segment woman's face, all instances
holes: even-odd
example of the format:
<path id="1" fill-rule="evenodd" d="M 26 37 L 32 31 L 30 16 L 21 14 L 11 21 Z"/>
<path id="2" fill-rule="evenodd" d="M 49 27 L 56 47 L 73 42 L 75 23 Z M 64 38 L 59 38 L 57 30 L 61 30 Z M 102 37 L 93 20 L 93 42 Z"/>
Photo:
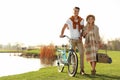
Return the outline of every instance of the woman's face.
<path id="1" fill-rule="evenodd" d="M 89 24 L 93 24 L 94 22 L 94 18 L 93 17 L 89 17 L 87 21 Z"/>

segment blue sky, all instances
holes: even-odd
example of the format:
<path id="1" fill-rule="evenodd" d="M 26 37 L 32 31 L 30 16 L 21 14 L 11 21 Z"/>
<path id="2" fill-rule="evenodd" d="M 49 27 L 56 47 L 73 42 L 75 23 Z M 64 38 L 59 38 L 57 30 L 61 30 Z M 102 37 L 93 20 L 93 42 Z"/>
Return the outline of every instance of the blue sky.
<path id="1" fill-rule="evenodd" d="M 120 17 L 120 11 L 119 7 L 120 1 L 118 0 L 0 0 L 0 44 L 17 43 L 15 42 L 23 43 L 27 45 L 50 44 L 49 43 L 53 42 L 55 44 L 59 44 L 66 43 L 66 40 L 64 39 L 60 39 L 59 37 L 61 30 L 62 27 L 66 21 L 73 13 L 73 7 L 76 6 L 80 7 L 80 13 L 79 15 L 85 19 L 88 14 L 92 14 L 96 16 L 96 19 L 95 24 L 99 26 L 100 32 L 101 37 L 106 41 L 107 40 L 115 39 L 116 38 L 120 38 L 120 34 L 119 29 L 120 25 L 119 21 Z M 69 33 L 67 29 L 65 33 L 66 34 L 68 34 Z M 85 23 L 86 25 L 86 20 Z"/>

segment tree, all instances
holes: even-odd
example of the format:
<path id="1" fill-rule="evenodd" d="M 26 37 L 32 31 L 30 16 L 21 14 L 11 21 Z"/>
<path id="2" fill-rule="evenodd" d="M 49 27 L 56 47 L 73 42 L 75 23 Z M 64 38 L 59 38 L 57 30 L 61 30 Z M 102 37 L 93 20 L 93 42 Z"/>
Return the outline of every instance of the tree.
<path id="1" fill-rule="evenodd" d="M 108 41 L 108 49 L 111 50 L 120 50 L 120 39 L 116 39 L 114 40 Z"/>

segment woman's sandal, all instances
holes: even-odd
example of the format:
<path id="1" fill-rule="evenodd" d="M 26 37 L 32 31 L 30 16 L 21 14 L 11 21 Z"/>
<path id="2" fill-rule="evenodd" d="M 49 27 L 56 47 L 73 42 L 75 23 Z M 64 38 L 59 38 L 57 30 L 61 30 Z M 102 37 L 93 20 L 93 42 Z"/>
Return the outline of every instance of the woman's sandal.
<path id="1" fill-rule="evenodd" d="M 92 70 L 91 73 L 91 75 L 96 75 L 96 70 Z"/>

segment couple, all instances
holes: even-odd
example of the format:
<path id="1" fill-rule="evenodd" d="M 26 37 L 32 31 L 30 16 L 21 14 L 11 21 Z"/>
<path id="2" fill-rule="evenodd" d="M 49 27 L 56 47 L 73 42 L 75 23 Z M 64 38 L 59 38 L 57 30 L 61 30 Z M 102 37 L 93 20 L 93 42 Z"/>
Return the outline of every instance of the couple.
<path id="1" fill-rule="evenodd" d="M 85 41 L 86 59 L 89 63 L 90 61 L 91 69 L 92 67 L 91 71 L 91 74 L 94 75 L 96 74 L 96 68 L 95 70 L 96 64 L 96 54 L 98 50 L 98 46 L 100 43 L 99 28 L 94 24 L 95 18 L 95 16 L 93 15 L 88 15 L 86 19 L 87 23 L 84 27 L 84 21 L 79 15 L 78 17 L 80 9 L 79 7 L 74 7 L 73 12 L 74 10 L 74 15 L 69 18 L 64 25 L 61 31 L 60 37 L 63 37 L 64 33 L 64 32 L 66 28 L 70 30 L 70 36 L 72 39 L 72 45 L 74 49 L 77 47 L 79 51 L 80 55 L 80 74 L 83 75 L 85 74 L 84 69 L 84 49 L 82 39 L 83 36 L 85 39 Z"/>

